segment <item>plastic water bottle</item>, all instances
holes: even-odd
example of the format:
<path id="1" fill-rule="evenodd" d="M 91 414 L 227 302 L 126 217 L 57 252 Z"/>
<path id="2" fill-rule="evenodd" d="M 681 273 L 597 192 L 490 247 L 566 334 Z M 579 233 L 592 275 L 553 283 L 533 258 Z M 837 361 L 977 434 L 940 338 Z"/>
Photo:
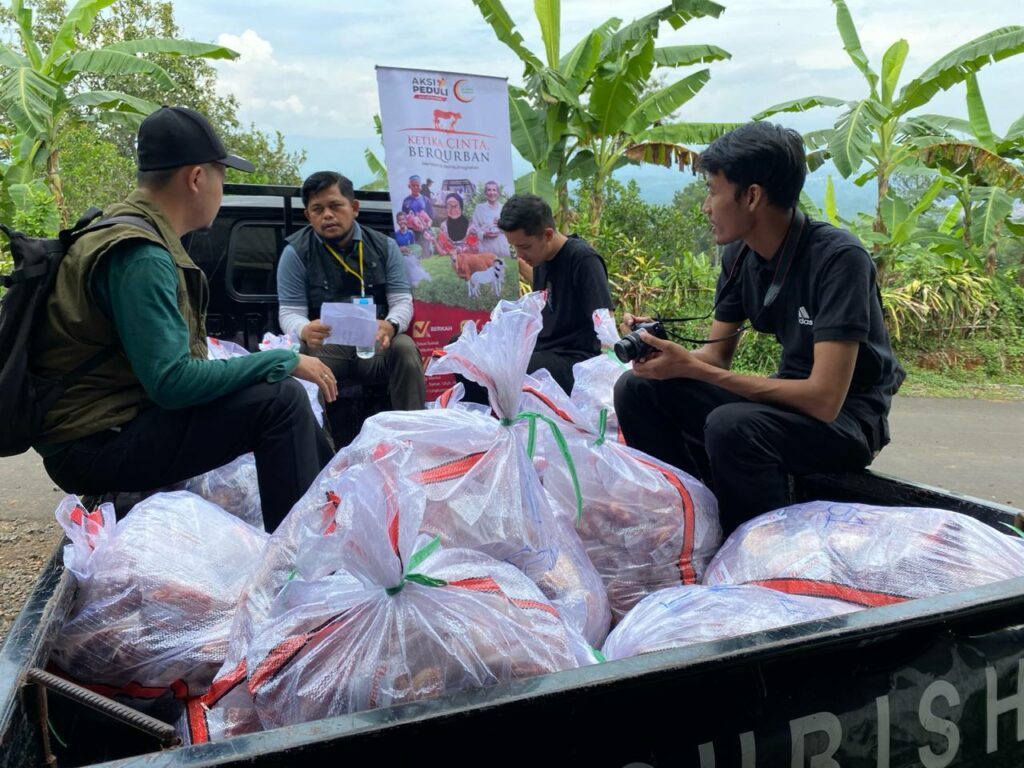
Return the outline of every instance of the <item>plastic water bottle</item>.
<path id="1" fill-rule="evenodd" d="M 376 340 L 373 344 L 366 346 L 357 346 L 356 351 L 357 357 L 363 359 L 370 359 L 374 357 L 376 350 Z M 357 297 L 352 300 L 356 304 L 365 307 L 370 317 L 375 317 L 374 306 L 373 299 L 368 297 Z"/>

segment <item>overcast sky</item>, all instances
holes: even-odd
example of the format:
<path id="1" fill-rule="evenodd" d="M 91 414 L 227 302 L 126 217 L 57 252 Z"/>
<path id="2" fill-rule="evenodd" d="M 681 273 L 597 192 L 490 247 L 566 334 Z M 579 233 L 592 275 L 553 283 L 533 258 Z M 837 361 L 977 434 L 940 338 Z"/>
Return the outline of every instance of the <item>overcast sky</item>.
<path id="1" fill-rule="evenodd" d="M 223 43 L 242 53 L 237 62 L 218 63 L 220 88 L 239 97 L 242 118 L 265 130 L 282 130 L 292 147 L 307 146 L 318 163 L 325 147 L 337 146 L 341 163 L 360 163 L 349 172 L 356 178 L 367 175 L 360 156 L 348 157 L 359 140 L 376 147 L 371 116 L 379 111 L 374 65 L 388 65 L 502 76 L 519 83 L 523 70 L 514 54 L 496 40 L 471 0 L 376 0 L 295 0 L 287 4 L 265 0 L 176 0 L 175 15 L 186 37 Z M 675 31 L 665 24 L 658 45 L 710 43 L 732 52 L 732 60 L 711 64 L 711 82 L 681 111 L 681 119 L 703 122 L 742 121 L 771 104 L 803 96 L 821 94 L 853 99 L 866 95 L 867 85 L 842 48 L 832 4 L 826 0 L 718 0 L 727 8 L 719 19 L 698 19 Z M 901 37 L 911 44 L 901 85 L 913 78 L 949 50 L 997 27 L 1024 23 L 1024 2 L 1013 0 L 847 0 L 865 50 L 876 72 L 887 47 Z M 988 66 L 979 77 L 995 132 L 1000 133 L 1024 113 L 1024 59 L 1023 55 Z M 659 7 L 660 0 L 562 0 L 562 53 L 595 26 L 613 15 L 629 21 Z M 506 0 L 505 5 L 530 49 L 544 55 L 531 0 Z M 966 116 L 962 84 L 937 97 L 926 111 Z M 831 125 L 834 112 L 818 110 L 780 119 L 801 131 Z M 693 68 L 666 72 L 671 79 L 692 72 Z"/>

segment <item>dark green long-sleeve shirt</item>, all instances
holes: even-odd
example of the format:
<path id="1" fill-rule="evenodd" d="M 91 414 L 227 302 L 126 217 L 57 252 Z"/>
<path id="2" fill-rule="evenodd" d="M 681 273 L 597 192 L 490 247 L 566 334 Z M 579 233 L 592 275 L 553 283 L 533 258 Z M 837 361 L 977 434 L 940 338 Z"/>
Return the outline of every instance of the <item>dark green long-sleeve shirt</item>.
<path id="1" fill-rule="evenodd" d="M 226 360 L 205 360 L 190 356 L 188 329 L 177 307 L 177 279 L 175 266 L 168 251 L 154 244 L 134 240 L 109 254 L 99 266 L 93 279 L 93 291 L 99 306 L 115 325 L 128 360 L 150 399 L 159 407 L 166 409 L 180 409 L 203 404 L 258 382 L 277 382 L 288 376 L 298 364 L 298 354 L 289 350 L 269 350 Z"/>

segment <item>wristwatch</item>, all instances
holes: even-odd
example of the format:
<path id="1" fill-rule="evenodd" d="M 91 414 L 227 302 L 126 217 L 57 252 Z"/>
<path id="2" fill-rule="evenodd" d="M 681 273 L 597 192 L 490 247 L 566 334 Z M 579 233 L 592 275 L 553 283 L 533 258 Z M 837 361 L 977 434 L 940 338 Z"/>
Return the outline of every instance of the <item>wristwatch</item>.
<path id="1" fill-rule="evenodd" d="M 387 319 L 387 322 L 393 327 L 395 336 L 399 335 L 400 329 L 398 323 L 391 319 Z"/>

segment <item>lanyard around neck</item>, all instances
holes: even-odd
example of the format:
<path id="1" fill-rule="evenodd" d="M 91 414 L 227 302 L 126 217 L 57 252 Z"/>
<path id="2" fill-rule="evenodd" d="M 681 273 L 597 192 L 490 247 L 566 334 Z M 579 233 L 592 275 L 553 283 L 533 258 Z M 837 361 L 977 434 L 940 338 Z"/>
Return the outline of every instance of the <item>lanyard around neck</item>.
<path id="1" fill-rule="evenodd" d="M 360 283 L 360 293 L 361 297 L 365 297 L 364 269 L 363 252 L 363 244 L 361 239 L 357 241 L 357 246 L 359 265 L 359 271 L 358 273 L 350 267 L 338 253 L 324 240 L 323 243 L 328 252 L 334 257 L 343 268 L 357 278 Z"/>

